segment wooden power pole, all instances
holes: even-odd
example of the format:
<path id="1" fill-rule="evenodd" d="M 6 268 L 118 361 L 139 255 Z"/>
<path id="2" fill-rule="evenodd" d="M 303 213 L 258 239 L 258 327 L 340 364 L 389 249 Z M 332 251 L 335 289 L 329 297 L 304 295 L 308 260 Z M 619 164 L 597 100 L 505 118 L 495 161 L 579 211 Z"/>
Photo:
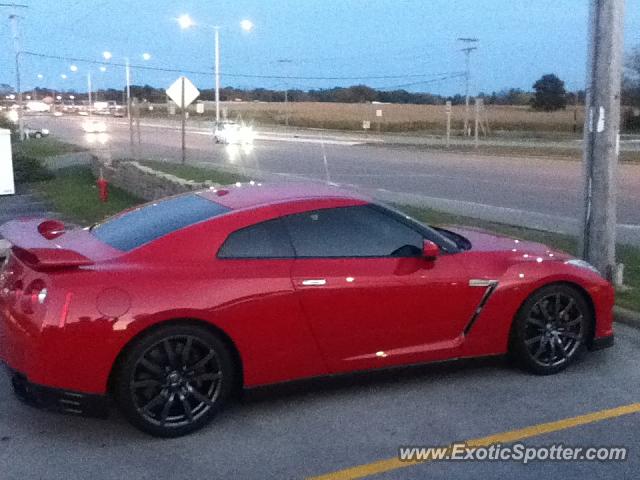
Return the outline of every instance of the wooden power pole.
<path id="1" fill-rule="evenodd" d="M 617 168 L 619 148 L 620 106 L 621 77 L 623 58 L 623 42 L 624 0 L 590 0 L 589 43 L 584 133 L 584 203 L 582 221 L 583 230 L 580 245 L 581 254 L 584 259 L 595 266 L 607 279 L 613 281 L 616 275 L 615 253 Z"/>

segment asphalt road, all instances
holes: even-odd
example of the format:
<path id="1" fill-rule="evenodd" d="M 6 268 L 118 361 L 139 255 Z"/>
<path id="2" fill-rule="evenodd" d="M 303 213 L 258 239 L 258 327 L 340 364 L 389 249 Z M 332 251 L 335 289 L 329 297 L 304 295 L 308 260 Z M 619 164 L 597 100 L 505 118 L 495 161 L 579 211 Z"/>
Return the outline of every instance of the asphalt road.
<path id="1" fill-rule="evenodd" d="M 212 425 L 188 437 L 164 440 L 151 438 L 130 427 L 115 411 L 108 420 L 80 418 L 36 410 L 19 402 L 12 394 L 7 376 L 0 374 L 0 477 L 7 480 L 90 478 L 94 480 L 227 478 L 248 479 L 299 479 L 325 474 L 396 457 L 400 445 L 434 446 L 532 426 L 638 402 L 640 398 L 640 331 L 618 324 L 616 344 L 612 349 L 589 353 L 579 363 L 555 376 L 534 376 L 520 371 L 499 360 L 481 361 L 408 369 L 380 375 L 366 375 L 297 385 L 297 389 L 273 388 L 249 395 L 217 417 Z M 420 478 L 562 478 L 567 479 L 634 478 L 640 468 L 640 412 L 576 426 L 566 425 L 557 431 L 522 440 L 528 446 L 561 443 L 568 447 L 621 446 L 629 448 L 626 462 L 539 462 L 526 465 L 513 462 L 432 462 L 389 471 L 371 478 L 399 479 Z"/>
<path id="2" fill-rule="evenodd" d="M 388 148 L 383 145 L 362 145 L 360 135 L 324 135 L 321 140 L 317 131 L 295 137 L 279 133 L 262 133 L 257 139 L 251 152 L 247 153 L 213 144 L 210 132 L 203 128 L 189 127 L 187 135 L 188 162 L 233 163 L 266 172 L 302 176 L 360 186 L 388 199 L 396 194 L 426 199 L 424 203 L 475 216 L 489 215 L 488 219 L 515 220 L 528 217 L 530 226 L 541 226 L 561 231 L 574 231 L 579 222 L 582 193 L 581 163 L 576 161 L 539 158 L 514 158 L 455 153 L 420 151 L 409 148 Z M 108 118 L 109 133 L 104 145 L 93 136 L 86 136 L 81 129 L 82 117 L 39 117 L 29 120 L 33 124 L 48 126 L 54 135 L 66 140 L 84 144 L 117 157 L 129 155 L 129 133 L 126 119 Z M 633 237 L 640 244 L 640 164 L 621 164 L 619 170 L 618 223 L 624 237 Z M 180 161 L 180 132 L 171 125 L 151 125 L 143 120 L 140 137 L 140 155 L 146 158 Z"/>

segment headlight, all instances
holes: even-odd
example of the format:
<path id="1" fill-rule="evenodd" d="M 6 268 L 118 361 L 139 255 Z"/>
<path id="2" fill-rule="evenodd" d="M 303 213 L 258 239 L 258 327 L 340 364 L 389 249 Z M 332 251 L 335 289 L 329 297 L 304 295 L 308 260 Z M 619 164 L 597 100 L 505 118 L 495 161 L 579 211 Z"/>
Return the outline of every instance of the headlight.
<path id="1" fill-rule="evenodd" d="M 572 259 L 565 261 L 565 264 L 570 265 L 581 268 L 587 269 L 599 275 L 601 275 L 597 268 L 592 265 L 584 260 L 580 259 Z"/>
<path id="2" fill-rule="evenodd" d="M 42 129 L 42 134 L 47 135 L 50 133 L 48 129 Z"/>

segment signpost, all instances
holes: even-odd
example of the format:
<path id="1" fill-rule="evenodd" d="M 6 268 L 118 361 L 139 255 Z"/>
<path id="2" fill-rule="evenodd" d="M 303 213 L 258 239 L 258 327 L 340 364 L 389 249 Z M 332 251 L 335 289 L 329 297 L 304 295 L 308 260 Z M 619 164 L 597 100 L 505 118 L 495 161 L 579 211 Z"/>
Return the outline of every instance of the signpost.
<path id="1" fill-rule="evenodd" d="M 10 136 L 10 130 L 6 129 L 0 129 L 0 195 L 7 195 L 15 193 L 14 177 Z"/>
<path id="2" fill-rule="evenodd" d="M 181 124 L 182 138 L 182 163 L 186 163 L 186 118 L 187 120 L 186 108 L 199 96 L 200 92 L 186 76 L 181 76 L 168 88 L 165 90 L 170 99 L 180 107 L 182 111 L 182 120 Z"/>

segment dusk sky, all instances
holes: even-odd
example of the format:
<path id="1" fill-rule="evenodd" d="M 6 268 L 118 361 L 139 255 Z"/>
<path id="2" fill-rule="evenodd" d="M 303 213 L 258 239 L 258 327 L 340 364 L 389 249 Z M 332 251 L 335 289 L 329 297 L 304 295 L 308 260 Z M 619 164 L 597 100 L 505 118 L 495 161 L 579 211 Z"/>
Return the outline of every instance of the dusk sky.
<path id="1" fill-rule="evenodd" d="M 164 1 L 160 0 L 117 1 L 81 0 L 23 0 L 30 8 L 20 9 L 23 50 L 42 54 L 100 61 L 104 50 L 113 52 L 112 62 L 122 63 L 127 55 L 133 64 L 186 71 L 213 72 L 213 32 L 206 24 L 221 25 L 222 86 L 279 88 L 321 88 L 362 83 L 381 88 L 402 86 L 408 90 L 450 94 L 463 91 L 463 78 L 454 78 L 432 81 L 463 70 L 464 60 L 457 37 L 476 37 L 480 39 L 478 50 L 472 54 L 472 93 L 480 91 L 490 92 L 512 87 L 527 89 L 544 73 L 555 73 L 566 82 L 568 89 L 583 88 L 586 55 L 588 0 L 421 0 L 297 0 Z M 86 72 L 91 71 L 95 88 L 123 88 L 124 72 L 121 66 L 110 66 L 103 74 L 97 64 L 25 56 L 22 63 L 24 89 L 37 85 L 66 89 L 86 90 Z M 0 7 L 3 19 L 0 37 L 0 83 L 14 84 L 13 45 L 8 17 L 12 9 Z M 625 50 L 640 44 L 640 0 L 626 0 Z M 180 73 L 134 69 L 132 83 L 167 87 Z M 189 73 L 188 77 L 200 88 L 213 88 L 213 74 Z M 175 18 L 187 12 L 200 26 L 186 31 L 180 30 Z M 254 21 L 255 29 L 248 34 L 240 29 L 239 21 L 245 18 Z M 305 78 L 259 79 L 232 75 L 256 75 Z M 144 51 L 153 55 L 150 61 L 141 60 Z M 75 74 L 68 69 L 73 62 L 79 67 Z M 327 77 L 354 77 L 339 79 L 323 79 Z"/>

